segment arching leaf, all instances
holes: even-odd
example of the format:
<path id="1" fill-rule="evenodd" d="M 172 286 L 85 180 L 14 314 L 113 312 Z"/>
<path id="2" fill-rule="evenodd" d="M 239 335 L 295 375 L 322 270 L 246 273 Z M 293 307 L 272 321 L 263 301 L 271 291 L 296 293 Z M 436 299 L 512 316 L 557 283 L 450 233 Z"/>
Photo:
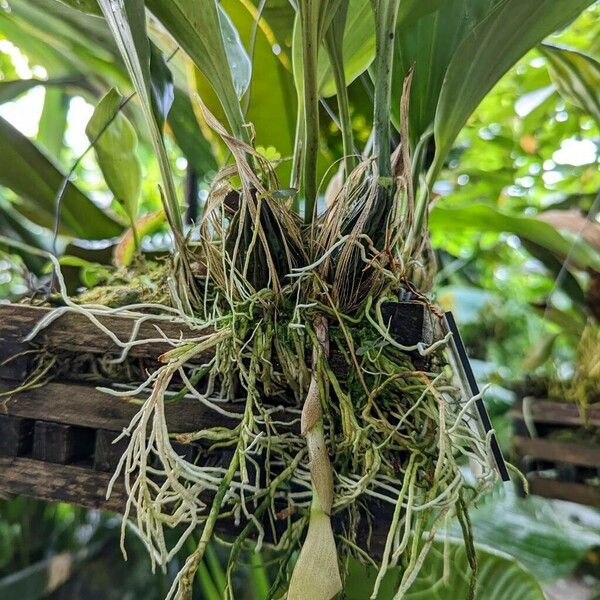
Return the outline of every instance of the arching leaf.
<path id="1" fill-rule="evenodd" d="M 600 124 L 600 63 L 592 57 L 576 50 L 549 44 L 542 44 L 539 49 L 548 61 L 548 67 L 551 77 L 559 92 L 565 99 L 585 111 Z"/>
<path id="2" fill-rule="evenodd" d="M 20 201 L 15 207 L 32 221 L 44 227 L 53 228 L 55 213 L 55 198 L 65 176 L 37 146 L 1 117 L 0 119 L 0 184 L 9 188 L 19 197 Z M 86 239 L 102 239 L 114 237 L 122 231 L 122 226 L 99 208 L 72 183 L 68 181 L 61 205 L 59 231 L 65 235 Z"/>
<path id="3" fill-rule="evenodd" d="M 474 600 L 545 600 L 545 596 L 540 585 L 532 575 L 511 556 L 486 546 L 477 546 L 478 572 Z M 449 547 L 449 568 L 448 578 L 444 580 L 444 551 L 442 542 L 435 542 L 420 572 L 411 588 L 404 596 L 405 600 L 461 600 L 468 597 L 470 578 L 470 569 L 464 544 L 453 539 Z M 363 600 L 370 597 L 376 574 L 374 569 L 365 567 L 352 560 L 345 586 L 347 600 Z M 386 574 L 377 600 L 393 600 L 400 578 L 399 570 L 395 567 Z"/>
<path id="4" fill-rule="evenodd" d="M 166 117 L 164 113 L 165 103 L 161 95 L 168 84 L 155 78 L 166 76 L 165 66 L 157 65 L 158 55 L 152 51 L 146 32 L 146 14 L 143 0 L 98 0 L 122 56 L 140 101 L 145 118 L 150 131 L 152 142 L 159 166 L 164 187 L 165 209 L 173 226 L 180 232 L 183 228 L 179 205 L 162 133 L 162 126 Z"/>
<path id="5" fill-rule="evenodd" d="M 574 18 L 586 7 L 591 4 L 591 0 L 501 0 L 492 10 L 464 39 L 452 57 L 445 76 L 435 116 L 436 156 L 432 173 L 439 171 L 460 130 L 484 97 L 507 70 L 531 48 L 557 29 Z"/>
<path id="6" fill-rule="evenodd" d="M 563 235 L 552 226 L 532 217 L 513 215 L 500 211 L 490 206 L 482 204 L 473 204 L 465 207 L 450 208 L 439 205 L 434 207 L 429 216 L 429 224 L 432 231 L 454 231 L 475 230 L 500 233 L 505 232 L 513 233 L 542 247 L 561 256 L 570 256 L 572 261 L 580 268 L 589 268 L 598 269 L 600 265 L 600 254 L 583 240 L 576 244 L 570 239 Z"/>
<path id="7" fill-rule="evenodd" d="M 193 0 L 174 0 L 167 2 L 160 0 L 148 0 L 148 7 L 170 32 L 211 85 L 221 104 L 234 134 L 240 137 L 246 136 L 243 126 L 244 121 L 239 99 L 247 88 L 250 80 L 250 66 L 248 57 L 230 20 L 215 0 L 200 2 Z"/>
<path id="8" fill-rule="evenodd" d="M 130 219 L 135 219 L 141 186 L 141 164 L 136 153 L 138 144 L 137 135 L 133 127 L 121 110 L 124 98 L 113 88 L 101 99 L 86 127 L 86 134 L 94 147 L 100 168 L 108 186 L 114 195 L 116 200 L 121 203 Z"/>
<path id="9" fill-rule="evenodd" d="M 410 69 L 414 68 L 411 90 L 409 115 L 410 121 L 409 133 L 414 144 L 433 126 L 439 96 L 447 69 L 454 53 L 462 41 L 468 34 L 488 13 L 496 0 L 446 0 L 434 11 L 412 22 L 406 19 L 398 22 L 394 50 L 392 93 L 392 119 L 395 125 L 399 127 L 400 100 L 404 80 Z"/>

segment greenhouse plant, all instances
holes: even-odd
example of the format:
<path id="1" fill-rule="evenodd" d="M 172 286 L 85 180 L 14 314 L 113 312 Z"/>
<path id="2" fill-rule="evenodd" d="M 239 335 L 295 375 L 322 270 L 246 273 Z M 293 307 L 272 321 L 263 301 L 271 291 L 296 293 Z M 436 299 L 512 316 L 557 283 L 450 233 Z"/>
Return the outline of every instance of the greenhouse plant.
<path id="1" fill-rule="evenodd" d="M 30 141 L 0 118 L 0 145 L 8 158 L 0 168 L 0 183 L 31 202 L 20 212 L 9 203 L 0 203 L 2 243 L 34 269 L 50 271 L 43 301 L 54 306 L 27 336 L 30 341 L 68 313 L 81 315 L 119 347 L 120 354 L 97 381 L 104 393 L 139 402 L 137 413 L 120 437 L 126 444 L 106 493 L 123 484 L 127 494 L 121 537 L 137 536 L 155 568 L 165 569 L 182 551 L 187 556 L 166 591 L 166 599 L 191 599 L 208 562 L 215 573 L 215 546 L 227 547 L 215 597 L 235 598 L 242 561 L 251 556 L 266 580 L 255 586 L 265 598 L 328 600 L 335 598 L 544 598 L 540 586 L 515 560 L 475 543 L 469 512 L 499 481 L 498 455 L 493 453 L 494 432 L 476 424 L 479 395 L 466 388 L 453 352 L 456 339 L 431 294 L 438 268 L 429 229 L 436 184 L 461 129 L 494 85 L 524 54 L 585 11 L 591 0 L 136 0 L 10 0 L 14 16 L 0 24 L 34 53 L 36 41 L 26 30 L 45 28 L 59 41 L 52 57 L 57 66 L 74 48 L 83 49 L 60 77 L 44 82 L 49 92 L 73 85 L 98 101 L 85 131 L 112 198 L 110 209 L 101 211 L 71 179 L 81 156 L 66 175 Z M 517 234 L 553 256 L 568 256 L 581 269 L 599 269 L 600 259 L 591 244 L 575 245 L 548 222 L 537 221 L 530 231 L 525 221 Z M 202 403 L 217 424 L 180 433 L 170 431 L 166 414 L 184 397 Z M 160 209 L 141 215 L 146 189 L 139 158 L 141 146 L 150 147 L 158 168 Z M 169 345 L 153 368 L 121 381 L 132 349 L 158 340 Z M 135 333 L 149 317 L 188 333 L 172 338 L 159 327 L 155 340 L 138 339 Z M 11 394 L 46 381 L 57 360 L 41 354 L 34 375 Z M 121 316 L 135 323 L 131 339 L 121 339 L 101 321 L 105 315 Z M 202 446 L 217 462 L 187 459 L 181 446 Z M 41 244 L 23 227 L 24 217 L 51 231 Z M 564 68 L 564 49 L 546 44 L 541 52 L 554 57 L 554 69 Z M 469 217 L 448 211 L 446 229 L 470 226 Z M 185 182 L 172 158 L 177 145 L 188 161 Z M 169 248 L 158 250 L 146 242 L 160 230 Z M 111 240 L 85 252 L 73 240 Z M 24 88 L 15 82 L 1 92 L 13 96 Z M 205 194 L 198 194 L 198 174 L 206 177 Z M 272 560 L 269 578 L 260 553 Z M 116 386 L 105 384 L 114 369 Z M 84 285 L 73 282 L 73 268 Z"/>

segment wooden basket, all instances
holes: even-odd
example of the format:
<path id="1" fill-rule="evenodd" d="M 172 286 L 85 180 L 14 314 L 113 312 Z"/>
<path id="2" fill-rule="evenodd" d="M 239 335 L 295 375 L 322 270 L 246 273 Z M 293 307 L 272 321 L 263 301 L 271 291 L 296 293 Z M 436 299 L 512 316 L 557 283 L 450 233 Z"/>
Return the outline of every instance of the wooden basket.
<path id="1" fill-rule="evenodd" d="M 139 409 L 138 404 L 99 392 L 93 383 L 76 381 L 77 374 L 67 374 L 42 386 L 0 396 L 0 492 L 29 496 L 52 501 L 63 501 L 90 507 L 119 511 L 124 505 L 125 497 L 123 488 L 117 483 L 110 499 L 105 498 L 108 483 L 127 442 L 113 443 Z M 66 313 L 46 328 L 30 344 L 21 341 L 50 310 L 24 305 L 0 305 L 0 364 L 0 392 L 11 392 L 30 376 L 35 354 L 27 351 L 41 348 L 53 352 L 67 352 L 73 355 L 117 356 L 121 350 L 82 314 Z M 175 410 L 167 410 L 167 419 L 172 433 L 186 432 L 205 427 L 228 424 L 226 418 L 217 415 L 196 401 L 182 399 Z M 161 342 L 131 347 L 129 358 L 138 364 L 141 371 L 157 362 L 157 357 L 170 347 Z M 125 317 L 110 316 L 99 319 L 121 339 L 129 339 L 134 322 Z M 156 323 L 149 319 L 141 327 L 138 339 L 153 339 L 157 337 Z M 160 329 L 173 338 L 189 333 L 170 323 L 160 322 Z M 199 452 L 199 447 L 181 446 L 182 453 Z"/>
<path id="2" fill-rule="evenodd" d="M 109 481 L 127 442 L 112 443 L 140 408 L 138 404 L 97 391 L 95 383 L 73 380 L 77 375 L 66 372 L 47 384 L 0 397 L 0 492 L 25 495 L 51 501 L 63 501 L 88 507 L 119 511 L 124 507 L 126 493 L 118 480 L 108 501 L 105 496 Z M 120 355 L 120 348 L 82 313 L 66 312 L 41 331 L 30 344 L 21 341 L 51 309 L 22 305 L 0 304 L 0 364 L 0 392 L 16 389 L 31 373 L 35 354 L 27 351 L 42 348 L 50 352 L 110 357 Z M 401 344 L 412 345 L 419 341 L 432 344 L 435 327 L 434 318 L 425 305 L 414 302 L 388 304 L 384 308 L 392 334 Z M 216 426 L 235 426 L 235 422 L 212 411 L 194 399 L 181 399 L 166 414 L 170 433 L 183 433 Z M 157 357 L 171 347 L 165 343 L 159 342 L 131 347 L 128 357 L 143 372 L 157 364 Z M 172 339 L 195 335 L 171 323 L 149 319 L 142 324 L 136 339 L 157 339 L 157 326 Z M 134 320 L 121 316 L 103 316 L 98 319 L 122 340 L 130 339 Z M 190 458 L 219 464 L 220 456 L 209 455 L 201 446 L 181 445 L 180 452 Z"/>
<path id="3" fill-rule="evenodd" d="M 528 478 L 530 493 L 544 497 L 570 501 L 600 508 L 600 486 L 590 481 L 600 478 L 600 445 L 576 441 L 565 441 L 557 438 L 568 436 L 578 429 L 586 427 L 597 432 L 600 425 L 600 406 L 591 407 L 588 423 L 584 424 L 577 405 L 538 399 L 520 401 L 512 413 L 515 435 L 513 439 L 513 449 L 519 467 Z"/>

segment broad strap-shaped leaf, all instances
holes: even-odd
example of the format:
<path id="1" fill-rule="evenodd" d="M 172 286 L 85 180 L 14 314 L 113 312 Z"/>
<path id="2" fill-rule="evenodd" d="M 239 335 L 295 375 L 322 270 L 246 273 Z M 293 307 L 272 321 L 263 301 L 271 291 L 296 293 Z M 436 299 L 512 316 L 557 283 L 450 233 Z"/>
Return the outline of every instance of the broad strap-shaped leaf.
<path id="1" fill-rule="evenodd" d="M 600 125 L 600 63 L 592 57 L 574 49 L 548 44 L 541 44 L 540 50 L 547 60 L 550 75 L 560 94 L 568 101 L 582 109 L 595 119 Z"/>
<path id="2" fill-rule="evenodd" d="M 244 120 L 240 103 L 240 98 L 246 90 L 250 81 L 250 63 L 246 52 L 240 41 L 239 37 L 229 18 L 215 0 L 204 0 L 200 2 L 193 0 L 147 0 L 148 8 L 160 20 L 206 78 L 214 90 L 221 103 L 233 133 L 240 138 L 247 136 L 243 126 Z"/>
<path id="3" fill-rule="evenodd" d="M 569 577 L 589 552 L 600 545 L 600 534 L 598 529 L 588 525 L 596 519 L 596 511 L 579 506 L 577 513 L 565 503 L 553 503 L 544 498 L 533 496 L 524 499 L 518 497 L 512 486 L 497 487 L 470 510 L 470 515 L 475 541 L 497 549 L 514 557 L 536 577 L 543 581 L 554 580 Z M 457 537 L 461 533 L 459 525 L 453 522 L 450 532 Z M 566 325 L 563 318 L 556 316 L 562 327 Z M 574 322 L 569 328 L 579 329 Z M 556 314 L 556 309 L 552 309 L 549 314 Z M 567 316 L 567 321 L 573 320 Z"/>
<path id="4" fill-rule="evenodd" d="M 116 200 L 123 206 L 130 220 L 136 219 L 137 206 L 141 188 L 141 164 L 136 153 L 138 141 L 136 132 L 127 118 L 121 111 L 125 99 L 113 88 L 101 99 L 86 127 L 86 134 L 94 147 L 100 168 L 104 176 L 107 185 L 114 195 Z"/>
<path id="5" fill-rule="evenodd" d="M 10 11 L 0 11 L 0 31 L 16 45 L 24 51 L 35 64 L 43 64 L 52 78 L 65 75 L 82 74 L 87 77 L 94 72 L 94 78 L 99 76 L 114 78 L 114 84 L 128 84 L 111 33 L 103 19 L 79 12 L 55 0 L 11 0 Z"/>
<path id="6" fill-rule="evenodd" d="M 241 40 L 249 52 L 252 47 L 252 70 L 256 75 L 252 78 L 247 94 L 243 99 L 243 107 L 245 111 L 245 120 L 253 125 L 254 139 L 255 145 L 267 149 L 271 146 L 283 159 L 291 156 L 293 150 L 297 101 L 291 69 L 291 63 L 287 54 L 283 49 L 276 55 L 272 48 L 277 43 L 281 49 L 285 46 L 285 38 L 281 39 L 267 20 L 266 16 L 273 16 L 273 12 L 262 13 L 257 24 L 257 12 L 252 3 L 241 2 L 237 0 L 224 0 L 222 4 L 238 32 Z M 290 33 L 293 26 L 293 12 L 286 9 L 279 14 L 279 28 L 285 28 Z M 291 167 L 290 160 L 281 163 L 277 171 L 281 181 L 288 182 Z"/>
<path id="7" fill-rule="evenodd" d="M 40 235 L 40 230 L 34 232 L 29 221 L 14 208 L 10 202 L 0 196 L 0 236 L 13 240 L 34 248 L 38 248 L 46 251 L 50 251 L 52 246 L 52 235 L 50 231 L 44 232 L 48 235 Z M 20 252 L 18 247 L 12 247 L 9 251 L 20 255 L 28 269 L 35 274 L 40 273 L 47 262 L 46 258 L 24 251 Z"/>
<path id="8" fill-rule="evenodd" d="M 408 4 L 412 5 L 414 11 L 420 11 L 422 6 L 434 10 L 415 20 L 410 14 L 402 1 L 400 5 L 394 52 L 392 95 L 392 121 L 399 128 L 400 102 L 404 80 L 410 69 L 414 69 L 412 77 L 409 115 L 410 123 L 409 132 L 413 146 L 433 126 L 439 96 L 447 69 L 454 53 L 462 41 L 469 33 L 489 12 L 497 0 L 425 0 L 421 2 L 411 0 Z M 399 18 L 404 12 L 404 19 Z"/>
<path id="9" fill-rule="evenodd" d="M 478 565 L 477 584 L 476 584 L 474 600 L 545 600 L 545 596 L 540 585 L 532 575 L 512 557 L 489 547 L 476 545 Z M 470 578 L 470 569 L 464 543 L 452 539 L 449 544 L 449 563 L 450 567 L 447 579 L 444 578 L 445 566 L 443 542 L 436 541 L 427 557 L 419 574 L 409 591 L 403 596 L 404 600 L 462 600 L 468 597 Z M 348 600 L 363 600 L 370 597 L 376 574 L 375 570 L 352 560 L 345 586 L 345 593 Z M 401 575 L 398 568 L 388 570 L 376 599 L 380 600 L 390 600 L 394 598 Z"/>
<path id="10" fill-rule="evenodd" d="M 420 18 L 435 11 L 443 5 L 444 0 L 403 0 L 401 1 L 397 17 L 397 29 L 403 29 L 415 23 Z"/>
<path id="11" fill-rule="evenodd" d="M 435 123 L 436 156 L 431 175 L 431 181 L 440 169 L 459 132 L 483 98 L 508 69 L 531 48 L 557 29 L 571 20 L 590 4 L 591 0 L 502 0 L 466 37 L 452 57 L 445 76 L 436 112 Z"/>
<path id="12" fill-rule="evenodd" d="M 346 85 L 349 85 L 369 67 L 373 60 L 375 53 L 375 26 L 371 0 L 349 0 L 343 40 L 344 70 Z M 320 93 L 324 98 L 336 94 L 335 82 L 330 62 L 327 53 L 321 51 L 318 61 L 318 82 Z"/>
<path id="13" fill-rule="evenodd" d="M 593 248 L 583 240 L 574 244 L 572 239 L 562 234 L 551 225 L 532 217 L 511 215 L 484 204 L 473 204 L 465 207 L 450 208 L 439 205 L 434 207 L 429 214 L 429 226 L 432 231 L 460 232 L 466 230 L 474 230 L 499 233 L 503 232 L 514 233 L 525 240 L 529 240 L 541 247 L 560 256 L 570 256 L 572 261 L 580 268 L 592 268 L 596 270 L 600 267 L 600 253 Z"/>
<path id="14" fill-rule="evenodd" d="M 78 10 L 85 13 L 92 14 L 98 16 L 102 16 L 102 12 L 98 4 L 97 0 L 59 0 L 60 2 Z"/>
<path id="15" fill-rule="evenodd" d="M 59 157 L 63 146 L 64 135 L 67 127 L 67 119 L 70 103 L 70 97 L 63 89 L 50 87 L 46 89 L 41 117 L 39 122 L 36 140 L 51 156 Z"/>
<path id="16" fill-rule="evenodd" d="M 3 81 L 0 82 L 0 104 L 10 101 L 16 98 L 20 95 L 40 85 L 49 88 L 55 87 L 62 88 L 71 85 L 82 85 L 84 81 L 83 77 L 76 75 L 70 76 L 60 77 L 43 80 L 33 78 L 31 79 L 18 79 Z"/>
<path id="17" fill-rule="evenodd" d="M 176 90 L 173 106 L 168 118 L 168 124 L 176 141 L 189 163 L 200 177 L 218 169 L 210 144 L 206 139 L 199 126 L 189 97 L 183 92 Z"/>
<path id="18" fill-rule="evenodd" d="M 178 231 L 182 231 L 183 227 L 179 205 L 162 133 L 162 125 L 166 116 L 162 111 L 165 105 L 160 95 L 167 83 L 153 80 L 153 76 L 165 75 L 165 68 L 156 65 L 152 68 L 151 63 L 159 60 L 155 52 L 153 57 L 146 31 L 146 20 L 144 0 L 98 0 L 101 8 L 119 49 L 137 93 L 150 131 L 152 143 L 156 154 L 164 186 L 165 210 L 173 227 Z"/>
<path id="19" fill-rule="evenodd" d="M 18 210 L 36 224 L 53 229 L 55 216 L 55 197 L 63 181 L 64 175 L 38 147 L 5 120 L 0 117 L 0 184 L 12 190 L 19 198 L 20 202 L 15 205 Z M 104 239 L 114 237 L 122 231 L 122 226 L 98 207 L 72 183 L 67 182 L 61 205 L 59 232 L 65 235 L 85 239 Z"/>

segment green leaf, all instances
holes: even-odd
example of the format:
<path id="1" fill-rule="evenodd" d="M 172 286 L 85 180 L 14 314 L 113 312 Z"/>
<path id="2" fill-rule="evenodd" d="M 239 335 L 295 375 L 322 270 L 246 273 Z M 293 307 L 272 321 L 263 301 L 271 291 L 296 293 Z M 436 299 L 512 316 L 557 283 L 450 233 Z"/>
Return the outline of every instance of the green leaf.
<path id="1" fill-rule="evenodd" d="M 564 267 L 564 257 L 558 258 L 551 252 L 535 243 L 528 240 L 523 240 L 525 247 L 530 254 L 542 262 L 552 275 L 557 284 L 571 299 L 575 304 L 581 307 L 585 306 L 585 295 L 579 283 L 570 270 Z"/>
<path id="2" fill-rule="evenodd" d="M 399 111 L 403 82 L 410 69 L 414 68 L 411 90 L 409 114 L 409 132 L 413 145 L 433 126 L 439 96 L 447 69 L 454 53 L 462 41 L 475 26 L 487 15 L 496 0 L 446 0 L 441 3 L 437 0 L 418 2 L 412 1 L 408 4 L 417 12 L 421 6 L 436 10 L 415 21 L 404 11 L 404 18 L 397 23 L 394 52 L 392 96 L 392 121 L 399 128 Z M 399 12 L 407 10 L 401 1 Z"/>
<path id="3" fill-rule="evenodd" d="M 11 203 L 0 197 L 0 235 L 28 246 L 41 249 L 47 251 L 51 250 L 51 236 L 49 231 L 46 235 L 42 235 L 37 231 L 32 231 L 33 228 L 31 223 L 15 210 Z M 32 272 L 38 274 L 46 263 L 46 259 L 32 253 L 24 251 L 20 251 L 20 247 L 13 247 L 10 251 L 20 255 L 28 268 Z"/>
<path id="4" fill-rule="evenodd" d="M 432 169 L 432 180 L 441 167 L 459 132 L 483 98 L 510 67 L 531 48 L 557 29 L 571 20 L 590 4 L 591 0 L 502 0 L 466 37 L 452 57 L 445 76 L 435 115 L 435 131 L 436 155 Z"/>
<path id="5" fill-rule="evenodd" d="M 438 205 L 433 208 L 429 216 L 429 225 L 432 231 L 439 231 L 460 232 L 466 230 L 474 230 L 490 232 L 507 232 L 515 234 L 561 256 L 569 256 L 581 268 L 593 268 L 597 271 L 600 266 L 600 254 L 596 251 L 583 240 L 574 245 L 572 241 L 560 233 L 553 226 L 530 217 L 511 215 L 500 211 L 484 204 L 474 204 L 469 206 L 456 208 L 450 208 Z"/>
<path id="6" fill-rule="evenodd" d="M 349 0 L 347 17 L 343 40 L 344 69 L 346 84 L 349 85 L 371 65 L 375 54 L 375 26 L 372 6 L 370 0 Z M 336 94 L 335 81 L 327 53 L 320 52 L 318 62 L 318 72 L 317 77 L 320 93 L 324 98 Z"/>
<path id="7" fill-rule="evenodd" d="M 182 219 L 172 174 L 162 133 L 162 126 L 164 122 L 164 103 L 161 99 L 160 91 L 168 84 L 156 80 L 157 75 L 165 75 L 164 68 L 151 68 L 152 57 L 150 44 L 146 32 L 146 19 L 144 1 L 138 0 L 98 0 L 122 56 L 139 98 L 146 122 L 149 128 L 151 139 L 158 162 L 162 180 L 164 185 L 165 210 L 173 227 L 180 232 L 183 228 Z"/>
<path id="8" fill-rule="evenodd" d="M 58 0 L 66 5 L 76 9 L 82 12 L 98 16 L 102 16 L 102 12 L 98 5 L 97 0 Z"/>
<path id="9" fill-rule="evenodd" d="M 256 29 L 252 57 L 252 68 L 256 75 L 252 78 L 248 92 L 244 100 L 246 121 L 253 124 L 255 136 L 255 146 L 274 147 L 281 156 L 287 158 L 292 154 L 294 142 L 296 107 L 296 97 L 290 65 L 285 54 L 276 55 L 273 51 L 274 43 L 284 47 L 285 41 L 279 38 L 266 20 L 262 19 Z M 237 30 L 243 43 L 250 49 L 255 27 L 255 16 L 246 5 L 238 0 L 224 0 L 223 5 Z M 281 181 L 288 182 L 290 170 L 290 161 L 284 161 L 278 170 Z M 291 32 L 292 19 L 286 20 Z"/>
<path id="10" fill-rule="evenodd" d="M 214 90 L 222 106 L 234 134 L 241 138 L 246 136 L 243 126 L 244 121 L 239 99 L 248 86 L 250 79 L 249 59 L 230 20 L 215 0 L 207 0 L 200 2 L 193 0 L 174 0 L 167 2 L 160 0 L 148 0 L 148 7 L 169 31 L 207 79 Z"/>
<path id="11" fill-rule="evenodd" d="M 552 356 L 552 352 L 559 334 L 554 333 L 552 334 L 545 334 L 539 339 L 537 341 L 528 353 L 523 362 L 523 370 L 529 373 L 541 366 Z"/>
<path id="12" fill-rule="evenodd" d="M 470 514 L 475 541 L 495 548 L 512 556 L 522 564 L 540 581 L 550 581 L 569 576 L 590 550 L 600 545 L 600 534 L 597 529 L 585 524 L 591 520 L 596 523 L 597 515 L 595 510 L 578 506 L 575 512 L 567 503 L 554 502 L 538 497 L 518 498 L 512 486 L 498 487 L 486 496 L 478 506 L 471 509 Z M 456 524 L 452 529 L 455 535 L 459 535 L 459 528 Z"/>
<path id="13" fill-rule="evenodd" d="M 539 49 L 548 61 L 549 73 L 559 92 L 565 99 L 585 111 L 600 124 L 600 63 L 592 57 L 576 50 L 549 44 L 542 44 Z"/>
<path id="14" fill-rule="evenodd" d="M 10 101 L 16 98 L 20 95 L 40 85 L 50 89 L 55 86 L 60 87 L 72 84 L 80 84 L 84 81 L 82 77 L 78 76 L 66 76 L 64 77 L 59 77 L 46 80 L 34 79 L 19 79 L 4 81 L 0 81 L 0 104 Z"/>
<path id="15" fill-rule="evenodd" d="M 174 99 L 174 87 L 172 75 L 160 50 L 152 43 L 150 43 L 150 87 L 152 104 L 155 116 L 161 129 L 163 128 L 168 115 L 172 106 Z"/>
<path id="16" fill-rule="evenodd" d="M 397 29 L 403 29 L 408 26 L 413 24 L 420 18 L 435 11 L 443 5 L 444 0 L 403 0 L 400 4 L 397 17 Z"/>
<path id="17" fill-rule="evenodd" d="M 20 212 L 39 225 L 50 228 L 54 227 L 55 207 L 55 197 L 63 181 L 64 175 L 38 147 L 5 120 L 0 117 L 0 184 L 13 190 L 20 200 L 15 206 Z M 102 239 L 114 237 L 122 231 L 122 227 L 94 204 L 72 183 L 68 181 L 61 205 L 59 232 L 65 235 L 86 239 Z"/>
<path id="18" fill-rule="evenodd" d="M 76 11 L 54 0 L 37 0 L 33 2 L 26 0 L 11 0 L 10 11 L 0 11 L 0 31 L 26 54 L 32 63 L 43 65 L 52 78 L 77 74 L 83 79 L 93 73 L 95 77 L 104 77 L 112 79 L 110 85 L 129 85 L 121 62 L 118 58 L 113 40 L 104 20 Z"/>
<path id="19" fill-rule="evenodd" d="M 100 168 L 107 184 L 118 202 L 122 204 L 131 221 L 135 219 L 141 187 L 141 165 L 136 153 L 138 141 L 136 133 L 133 127 L 121 110 L 124 100 L 122 96 L 113 88 L 101 99 L 86 127 L 86 134 L 94 147 Z"/>
<path id="20" fill-rule="evenodd" d="M 205 175 L 217 169 L 217 165 L 212 153 L 212 148 L 201 131 L 188 96 L 180 91 L 176 90 L 174 100 L 173 108 L 169 114 L 168 122 L 176 142 L 191 165 L 199 176 Z"/>
<path id="21" fill-rule="evenodd" d="M 269 580 L 268 571 L 265 565 L 263 558 L 259 552 L 251 552 L 251 568 L 250 577 L 255 598 L 267 598 L 271 586 Z"/>
<path id="22" fill-rule="evenodd" d="M 475 600 L 545 600 L 545 596 L 539 584 L 532 575 L 510 556 L 486 546 L 477 546 L 478 572 Z M 470 570 L 464 544 L 452 539 L 449 546 L 449 566 L 448 579 L 444 582 L 444 566 L 443 543 L 435 542 L 416 580 L 403 599 L 408 600 L 461 600 L 468 597 Z M 350 600 L 362 600 L 369 598 L 376 575 L 374 569 L 365 567 L 352 559 L 345 587 L 346 597 Z M 391 569 L 385 577 L 377 600 L 393 600 L 400 579 L 399 569 Z"/>
<path id="23" fill-rule="evenodd" d="M 73 267 L 79 270 L 79 276 L 81 281 L 87 288 L 91 288 L 100 284 L 108 279 L 111 273 L 110 268 L 105 265 L 89 261 L 79 257 L 67 254 L 60 257 L 59 262 L 62 267 Z M 51 273 L 52 269 L 51 263 L 46 263 L 46 271 Z"/>
<path id="24" fill-rule="evenodd" d="M 43 109 L 38 128 L 37 140 L 48 152 L 52 156 L 59 157 L 63 146 L 63 140 L 66 129 L 70 98 L 62 89 L 56 88 L 47 88 L 45 95 Z"/>

